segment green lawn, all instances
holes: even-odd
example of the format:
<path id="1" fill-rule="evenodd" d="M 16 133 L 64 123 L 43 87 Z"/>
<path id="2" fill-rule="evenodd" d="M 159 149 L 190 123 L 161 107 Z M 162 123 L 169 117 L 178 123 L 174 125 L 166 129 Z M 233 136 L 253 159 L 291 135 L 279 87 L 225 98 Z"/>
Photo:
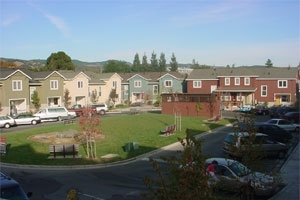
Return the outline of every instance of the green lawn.
<path id="1" fill-rule="evenodd" d="M 149 152 L 178 141 L 178 138 L 185 138 L 185 131 L 187 128 L 192 129 L 193 134 L 200 134 L 230 122 L 224 118 L 218 122 L 206 122 L 204 117 L 181 117 L 181 130 L 177 130 L 175 134 L 167 137 L 161 136 L 160 131 L 170 124 L 174 124 L 175 118 L 171 115 L 167 115 L 144 113 L 145 114 L 131 115 L 126 115 L 101 118 L 101 124 L 100 128 L 105 137 L 104 139 L 97 141 L 97 155 L 98 159 L 94 160 L 86 159 L 86 155 L 83 147 L 80 145 L 80 152 L 82 158 L 75 159 L 71 158 L 65 159 L 48 159 L 49 153 L 48 144 L 45 144 L 28 140 L 28 137 L 33 135 L 61 131 L 65 131 L 70 129 L 81 130 L 77 123 L 66 125 L 62 123 L 57 124 L 51 123 L 44 123 L 43 126 L 10 133 L 1 134 L 1 136 L 6 136 L 8 146 L 6 155 L 1 157 L 1 162 L 35 165 L 75 165 L 92 164 L 116 161 L 131 158 L 144 153 Z M 129 152 L 124 152 L 122 147 L 128 142 L 137 142 L 139 145 L 139 149 Z M 110 160 L 99 159 L 100 157 L 107 154 L 117 154 L 120 156 Z"/>

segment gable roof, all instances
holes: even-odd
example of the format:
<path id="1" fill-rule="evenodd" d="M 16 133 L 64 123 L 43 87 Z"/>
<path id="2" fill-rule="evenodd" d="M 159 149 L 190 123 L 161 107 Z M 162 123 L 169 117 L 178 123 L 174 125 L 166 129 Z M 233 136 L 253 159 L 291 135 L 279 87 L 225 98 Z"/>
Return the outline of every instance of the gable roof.
<path id="1" fill-rule="evenodd" d="M 137 72 L 135 73 L 120 73 L 120 75 L 123 79 L 123 82 L 126 82 L 135 76 L 139 76 L 144 79 L 149 81 L 150 82 L 155 82 L 164 76 L 168 74 L 172 76 L 177 79 L 184 79 L 184 75 L 177 72 Z"/>
<path id="2" fill-rule="evenodd" d="M 188 77 L 187 80 L 212 79 L 217 79 L 221 77 L 255 77 L 261 79 L 294 79 L 296 78 L 296 74 L 298 70 L 297 68 L 274 68 L 276 67 L 270 68 L 258 68 L 242 67 L 238 67 L 236 68 L 226 68 L 204 69 L 194 69 Z"/>
<path id="3" fill-rule="evenodd" d="M 30 75 L 29 76 L 29 72 L 26 71 L 28 70 L 24 70 L 18 69 L 17 70 L 12 68 L 0 68 L 0 80 L 4 80 L 10 77 L 11 76 L 12 76 L 18 72 L 19 72 L 25 76 L 29 79 L 32 79 Z"/>

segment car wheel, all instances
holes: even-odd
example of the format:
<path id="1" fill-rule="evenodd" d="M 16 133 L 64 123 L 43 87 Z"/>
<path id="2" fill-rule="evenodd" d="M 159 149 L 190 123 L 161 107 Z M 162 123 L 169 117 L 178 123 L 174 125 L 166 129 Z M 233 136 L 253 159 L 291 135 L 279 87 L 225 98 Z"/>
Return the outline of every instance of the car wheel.
<path id="1" fill-rule="evenodd" d="M 35 121 L 34 119 L 31 123 L 32 125 L 36 125 L 37 123 L 36 119 Z"/>
<path id="2" fill-rule="evenodd" d="M 104 109 L 103 111 L 102 109 L 100 112 L 101 115 L 104 115 L 105 113 Z"/>
<path id="3" fill-rule="evenodd" d="M 245 187 L 244 185 L 241 189 L 240 187 L 240 199 L 247 199 L 251 200 L 254 199 L 254 192 L 255 194 L 253 187 L 245 185 Z"/>
<path id="4" fill-rule="evenodd" d="M 3 126 L 6 128 L 10 128 L 10 124 L 8 123 L 7 123 Z"/>

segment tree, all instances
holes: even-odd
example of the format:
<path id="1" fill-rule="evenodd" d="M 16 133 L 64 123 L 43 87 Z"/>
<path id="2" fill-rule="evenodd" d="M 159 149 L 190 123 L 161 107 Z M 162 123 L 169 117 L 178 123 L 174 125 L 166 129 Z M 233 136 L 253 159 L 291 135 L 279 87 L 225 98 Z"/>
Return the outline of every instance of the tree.
<path id="1" fill-rule="evenodd" d="M 13 62 L 9 62 L 2 60 L 0 60 L 0 68 L 17 68 L 17 65 Z"/>
<path id="2" fill-rule="evenodd" d="M 181 156 L 173 156 L 169 158 L 163 156 L 162 158 L 167 164 L 166 173 L 163 172 L 157 161 L 150 159 L 153 167 L 157 174 L 157 178 L 144 177 L 144 184 L 148 187 L 149 191 L 143 194 L 146 198 L 151 199 L 162 199 L 166 200 L 181 199 L 197 200 L 208 199 L 215 199 L 212 194 L 213 190 L 213 186 L 209 186 L 209 176 L 206 172 L 205 156 L 202 153 L 202 141 L 197 139 L 191 134 L 191 130 L 187 129 L 186 132 L 186 138 L 179 140 L 183 147 L 183 151 L 179 152 Z"/>
<path id="3" fill-rule="evenodd" d="M 64 95 L 64 105 L 66 108 L 70 108 L 69 107 L 71 103 L 70 101 L 71 99 L 70 93 L 68 89 L 66 89 Z"/>
<path id="4" fill-rule="evenodd" d="M 163 53 L 160 54 L 159 65 L 159 71 L 161 72 L 165 72 L 166 70 L 166 63 L 165 54 Z"/>
<path id="5" fill-rule="evenodd" d="M 194 58 L 192 62 L 192 67 L 191 68 L 195 69 L 199 69 L 200 67 L 201 66 L 197 63 L 199 62 L 194 61 L 196 60 Z"/>
<path id="6" fill-rule="evenodd" d="M 148 71 L 148 67 L 149 68 L 146 54 L 145 53 L 142 59 L 142 72 L 144 72 Z"/>
<path id="7" fill-rule="evenodd" d="M 176 60 L 175 54 L 173 53 L 172 52 L 171 62 L 170 63 L 171 67 L 170 71 L 176 72 L 178 69 L 178 64 Z"/>
<path id="8" fill-rule="evenodd" d="M 38 111 L 41 105 L 40 102 L 40 99 L 38 95 L 38 92 L 35 90 L 32 95 L 32 103 L 34 106 L 37 112 L 37 109 Z"/>
<path id="9" fill-rule="evenodd" d="M 71 58 L 63 52 L 61 51 L 60 51 L 56 53 L 52 53 L 47 59 L 46 63 L 45 70 L 51 70 L 49 71 L 58 70 L 75 70 L 75 66 L 72 62 Z"/>
<path id="10" fill-rule="evenodd" d="M 158 66 L 158 61 L 156 57 L 156 55 L 153 51 L 152 54 L 150 62 L 151 64 L 150 63 L 151 67 L 151 70 L 149 71 L 158 71 L 159 65 Z"/>
<path id="11" fill-rule="evenodd" d="M 110 60 L 104 64 L 103 68 L 103 72 L 106 73 L 112 72 L 121 73 L 126 73 L 131 71 L 131 69 L 129 65 L 126 62 L 122 61 Z"/>
<path id="12" fill-rule="evenodd" d="M 96 151 L 96 140 L 101 134 L 102 136 L 101 125 L 101 121 L 99 116 L 93 116 L 92 114 L 93 112 L 91 108 L 88 108 L 84 109 L 83 114 L 79 117 L 78 122 L 79 126 L 83 130 L 79 133 L 78 140 L 83 141 L 83 145 L 85 149 L 88 158 L 92 159 L 96 159 L 97 158 Z"/>
<path id="13" fill-rule="evenodd" d="M 109 96 L 111 102 L 112 100 L 113 104 L 114 106 L 117 98 L 118 98 L 118 94 L 116 93 L 116 89 L 112 89 Z"/>
<path id="14" fill-rule="evenodd" d="M 96 89 L 92 91 L 90 99 L 92 103 L 93 101 L 94 104 L 98 102 L 99 95 L 98 97 Z"/>
<path id="15" fill-rule="evenodd" d="M 265 64 L 267 68 L 269 68 L 273 66 L 273 64 L 271 60 L 269 59 L 268 59 Z"/>
<path id="16" fill-rule="evenodd" d="M 135 72 L 140 72 L 141 68 L 140 70 L 141 66 L 141 64 L 138 53 L 136 53 L 134 59 L 132 67 L 132 71 Z"/>

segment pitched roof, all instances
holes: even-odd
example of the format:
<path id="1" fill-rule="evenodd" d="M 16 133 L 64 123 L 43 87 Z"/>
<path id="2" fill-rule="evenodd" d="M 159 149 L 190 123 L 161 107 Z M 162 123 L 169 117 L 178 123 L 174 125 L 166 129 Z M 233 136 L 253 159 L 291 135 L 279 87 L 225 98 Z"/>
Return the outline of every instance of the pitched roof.
<path id="1" fill-rule="evenodd" d="M 184 75 L 177 72 L 134 72 L 130 73 L 120 73 L 119 75 L 123 78 L 123 82 L 127 82 L 128 80 L 136 75 L 137 75 L 151 82 L 157 82 L 158 79 L 168 74 L 169 74 L 174 77 L 178 79 L 183 79 L 184 77 Z"/>
<path id="2" fill-rule="evenodd" d="M 242 67 L 238 67 L 236 68 L 226 68 L 204 69 L 194 69 L 188 77 L 187 80 L 204 79 L 217 79 L 220 77 L 254 77 L 264 79 L 275 79 L 273 78 L 279 79 L 284 78 L 282 79 L 292 78 L 290 79 L 296 78 L 296 76 L 298 69 L 296 68 L 274 68 L 276 67 L 270 68 L 258 68 Z"/>

